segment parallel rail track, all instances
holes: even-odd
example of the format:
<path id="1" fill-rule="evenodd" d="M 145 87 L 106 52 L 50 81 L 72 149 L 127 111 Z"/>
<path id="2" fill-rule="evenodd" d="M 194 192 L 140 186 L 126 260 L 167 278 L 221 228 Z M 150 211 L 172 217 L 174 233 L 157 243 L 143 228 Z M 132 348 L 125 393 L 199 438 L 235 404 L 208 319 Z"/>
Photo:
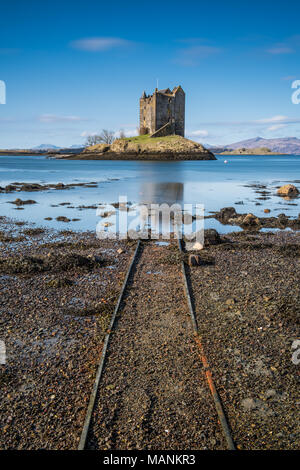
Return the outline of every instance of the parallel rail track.
<path id="1" fill-rule="evenodd" d="M 206 377 L 207 382 L 211 393 L 218 416 L 220 425 L 222 429 L 223 434 L 226 441 L 228 450 L 236 450 L 231 434 L 230 428 L 219 396 L 214 383 L 212 374 L 210 366 L 205 354 L 204 350 L 199 333 L 198 327 L 192 301 L 186 273 L 185 265 L 183 261 L 181 261 L 181 269 L 183 277 L 184 284 L 184 288 L 187 300 L 188 305 L 196 343 L 198 348 L 199 356 L 203 365 Z M 180 252 L 183 252 L 181 242 L 181 241 L 178 237 L 178 245 Z"/>
<path id="2" fill-rule="evenodd" d="M 106 334 L 98 367 L 96 375 L 95 380 L 91 394 L 89 403 L 86 414 L 84 425 L 82 431 L 80 440 L 78 450 L 84 450 L 86 446 L 87 439 L 96 398 L 102 374 L 103 370 L 109 342 L 111 333 L 114 327 L 116 318 L 118 313 L 123 296 L 127 286 L 128 281 L 139 250 L 140 244 L 140 240 L 138 240 L 137 245 L 126 274 L 114 311 L 112 316 L 107 334 Z"/>
<path id="3" fill-rule="evenodd" d="M 228 450 L 235 450 L 235 446 L 231 434 L 229 425 L 223 409 L 222 404 L 214 383 L 212 373 L 207 359 L 205 355 L 198 329 L 196 318 L 192 302 L 185 266 L 183 261 L 181 261 L 181 269 L 183 280 L 185 293 L 190 315 L 190 319 L 193 329 L 195 342 L 198 349 L 198 353 L 202 363 L 209 389 L 213 399 L 214 404 L 218 417 L 220 426 L 227 445 Z M 105 337 L 101 355 L 96 374 L 94 383 L 91 394 L 79 443 L 78 450 L 84 450 L 87 444 L 89 431 L 96 400 L 105 364 L 110 337 L 115 325 L 116 320 L 133 267 L 136 261 L 141 243 L 139 239 L 124 280 L 110 323 L 108 331 Z M 178 238 L 178 250 L 183 253 L 181 242 Z"/>

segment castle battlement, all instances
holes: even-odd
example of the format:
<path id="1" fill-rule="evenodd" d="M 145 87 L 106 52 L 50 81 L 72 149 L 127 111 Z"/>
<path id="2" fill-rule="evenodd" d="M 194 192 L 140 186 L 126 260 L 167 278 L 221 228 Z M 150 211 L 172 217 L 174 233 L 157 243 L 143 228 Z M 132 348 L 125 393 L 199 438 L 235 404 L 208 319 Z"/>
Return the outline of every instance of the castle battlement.
<path id="1" fill-rule="evenodd" d="M 184 137 L 185 123 L 185 94 L 181 86 L 177 86 L 172 91 L 168 88 L 161 90 L 156 89 L 152 95 L 146 95 L 145 90 L 140 100 L 140 134 L 149 134 L 154 136 L 171 135 L 177 134 Z"/>

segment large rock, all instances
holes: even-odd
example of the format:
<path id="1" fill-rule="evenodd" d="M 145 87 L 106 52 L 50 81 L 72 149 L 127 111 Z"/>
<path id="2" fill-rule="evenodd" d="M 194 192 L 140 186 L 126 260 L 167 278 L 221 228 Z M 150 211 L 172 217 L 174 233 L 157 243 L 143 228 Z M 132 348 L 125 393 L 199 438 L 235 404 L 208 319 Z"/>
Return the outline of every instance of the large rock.
<path id="1" fill-rule="evenodd" d="M 102 153 L 106 152 L 110 149 L 110 145 L 109 145 L 105 143 L 100 143 L 102 144 L 96 144 L 88 147 L 84 149 L 82 153 L 92 153 L 90 152 Z"/>
<path id="2" fill-rule="evenodd" d="M 191 254 L 193 255 L 189 255 L 188 262 L 190 267 L 191 266 L 197 266 L 201 265 L 201 257 L 199 255 Z"/>
<path id="3" fill-rule="evenodd" d="M 277 190 L 277 194 L 281 196 L 285 196 L 294 197 L 298 195 L 299 194 L 299 190 L 292 184 L 288 184 L 281 187 Z"/>
<path id="4" fill-rule="evenodd" d="M 19 198 L 18 197 L 15 201 L 11 201 L 11 203 L 16 205 L 19 206 L 31 204 L 36 204 L 36 201 L 32 200 L 22 200 Z"/>
<path id="5" fill-rule="evenodd" d="M 110 151 L 117 153 L 129 152 L 144 153 L 158 153 L 162 154 L 171 153 L 199 153 L 208 155 L 211 153 L 200 144 L 180 136 L 175 135 L 173 136 L 169 136 L 165 138 L 147 138 L 142 139 L 133 137 L 134 138 L 122 139 L 116 139 L 110 147 Z"/>
<path id="6" fill-rule="evenodd" d="M 251 213 L 250 213 L 246 215 L 243 220 L 243 225 L 250 226 L 256 226 L 260 224 L 259 218 L 254 215 Z"/>
<path id="7" fill-rule="evenodd" d="M 228 222 L 229 219 L 234 218 L 238 215 L 237 214 L 235 208 L 231 207 L 226 207 L 221 209 L 217 216 L 218 218 L 219 219 L 224 223 Z"/>
<path id="8" fill-rule="evenodd" d="M 204 242 L 206 246 L 209 245 L 216 245 L 220 243 L 221 243 L 221 241 L 219 233 L 214 229 L 205 229 L 204 232 Z"/>

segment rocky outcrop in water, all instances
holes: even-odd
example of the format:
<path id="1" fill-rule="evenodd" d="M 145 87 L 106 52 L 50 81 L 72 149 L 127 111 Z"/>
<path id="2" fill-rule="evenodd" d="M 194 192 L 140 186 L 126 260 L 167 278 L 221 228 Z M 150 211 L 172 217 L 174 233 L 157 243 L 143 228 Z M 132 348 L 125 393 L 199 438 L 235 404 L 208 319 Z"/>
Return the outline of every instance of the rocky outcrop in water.
<path id="1" fill-rule="evenodd" d="M 299 195 L 299 190 L 292 184 L 288 184 L 281 187 L 277 190 L 277 194 L 281 196 L 295 197 Z"/>
<path id="2" fill-rule="evenodd" d="M 277 228 L 281 229 L 290 228 L 294 230 L 300 230 L 300 213 L 297 219 L 291 219 L 284 214 L 279 214 L 278 217 L 258 217 L 251 213 L 245 214 L 240 214 L 236 212 L 235 208 L 231 207 L 226 207 L 215 213 L 214 217 L 224 225 L 232 225 L 239 226 L 246 230 L 259 230 L 262 228 Z"/>
<path id="3" fill-rule="evenodd" d="M 198 143 L 180 136 L 176 135 L 152 138 L 146 135 L 136 137 L 119 139 L 114 141 L 111 145 L 104 144 L 100 144 L 88 147 L 84 151 L 77 155 L 60 156 L 60 158 L 77 159 L 120 160 L 216 160 L 215 155 Z"/>

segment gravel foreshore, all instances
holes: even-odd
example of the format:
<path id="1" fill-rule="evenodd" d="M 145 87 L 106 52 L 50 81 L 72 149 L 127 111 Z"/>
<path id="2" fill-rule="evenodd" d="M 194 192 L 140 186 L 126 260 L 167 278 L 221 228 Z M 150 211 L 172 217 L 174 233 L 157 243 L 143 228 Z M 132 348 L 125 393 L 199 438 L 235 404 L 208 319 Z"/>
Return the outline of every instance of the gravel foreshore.
<path id="1" fill-rule="evenodd" d="M 300 233 L 288 231 L 273 233 L 252 233 L 243 232 L 222 237 L 223 243 L 215 246 L 210 246 L 202 252 L 203 266 L 187 268 L 198 323 L 199 333 L 212 370 L 214 378 L 233 432 L 233 438 L 239 449 L 299 449 L 300 428 L 299 364 L 295 363 L 299 357 L 293 347 L 299 339 L 300 307 Z"/>
<path id="2" fill-rule="evenodd" d="M 56 232 L 1 217 L 0 222 L 1 255 L 0 260 L 0 340 L 5 342 L 7 356 L 6 365 L 0 365 L 0 449 L 77 449 L 88 403 L 102 349 L 103 341 L 123 280 L 135 247 L 135 242 L 98 240 L 94 233 Z M 269 233 L 249 230 L 211 238 L 200 253 L 200 265 L 186 268 L 202 343 L 238 449 L 299 449 L 299 368 L 295 343 L 299 340 L 300 270 L 300 232 L 284 231 Z M 166 245 L 151 241 L 144 243 L 125 295 L 109 347 L 107 359 L 94 413 L 87 447 L 97 449 L 226 449 L 193 336 L 180 270 L 181 255 L 173 241 Z"/>
<path id="3" fill-rule="evenodd" d="M 93 381 L 100 356 L 104 337 L 128 264 L 132 248 L 124 242 L 99 241 L 93 233 L 80 233 L 50 234 L 46 232 L 25 236 L 14 236 L 18 241 L 11 241 L 11 230 L 16 231 L 17 226 L 3 218 L 0 227 L 7 234 L 6 241 L 2 242 L 2 253 L 0 267 L 0 287 L 1 291 L 0 306 L 0 340 L 5 341 L 7 358 L 6 365 L 0 365 L 0 403 L 1 449 L 77 449 Z M 37 263 L 36 259 L 43 259 L 43 264 Z"/>

